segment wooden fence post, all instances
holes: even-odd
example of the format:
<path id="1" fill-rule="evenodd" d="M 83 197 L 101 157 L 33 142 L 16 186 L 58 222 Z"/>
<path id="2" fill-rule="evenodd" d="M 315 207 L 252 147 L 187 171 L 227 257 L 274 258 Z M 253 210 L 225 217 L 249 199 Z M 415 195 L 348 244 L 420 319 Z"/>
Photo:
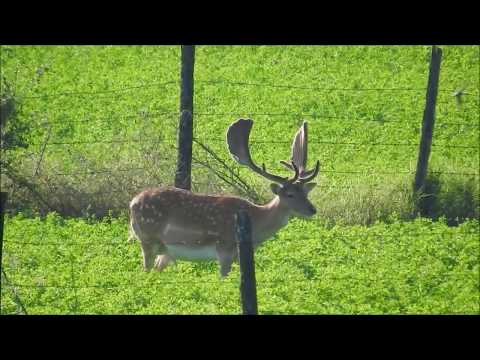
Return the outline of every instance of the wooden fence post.
<path id="1" fill-rule="evenodd" d="M 251 231 L 251 224 L 250 219 L 246 211 L 239 211 L 235 217 L 235 232 L 238 250 L 241 277 L 240 280 L 240 289 L 243 315 L 258 315 L 256 288 L 255 267 L 253 252 L 252 236 Z"/>
<path id="2" fill-rule="evenodd" d="M 428 164 L 432 141 L 435 118 L 435 111 L 439 80 L 441 58 L 442 56 L 442 50 L 435 46 L 432 47 L 426 98 L 426 102 L 424 111 L 422 128 L 421 139 L 419 147 L 419 155 L 418 155 L 416 172 L 414 184 L 414 191 L 416 195 L 423 190 L 428 169 Z"/>
<path id="3" fill-rule="evenodd" d="M 180 118 L 178 138 L 178 147 L 177 166 L 175 178 L 175 187 L 190 190 L 191 188 L 191 172 L 192 152 L 193 130 L 193 100 L 194 86 L 193 84 L 195 48 L 193 45 L 183 45 L 181 48 L 181 82 L 180 105 Z"/>

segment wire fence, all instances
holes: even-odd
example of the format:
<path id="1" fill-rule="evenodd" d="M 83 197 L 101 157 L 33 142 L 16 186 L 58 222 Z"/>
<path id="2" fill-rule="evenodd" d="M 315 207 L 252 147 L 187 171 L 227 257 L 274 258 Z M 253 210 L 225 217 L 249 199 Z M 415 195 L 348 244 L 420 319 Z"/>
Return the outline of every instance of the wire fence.
<path id="1" fill-rule="evenodd" d="M 102 290 L 107 292 L 116 291 L 122 292 L 133 289 L 154 291 L 157 286 L 181 286 L 186 285 L 192 288 L 197 288 L 202 286 L 227 287 L 239 288 L 239 279 L 232 275 L 225 280 L 197 278 L 188 280 L 180 279 L 174 274 L 164 274 L 156 280 L 140 281 L 139 271 L 122 272 L 123 281 L 113 281 L 107 278 L 111 271 L 106 270 L 102 273 L 96 272 L 91 274 L 94 279 L 102 278 L 104 274 L 108 281 L 101 282 L 97 281 L 85 282 L 85 274 L 80 281 L 78 274 L 85 270 L 77 263 L 72 255 L 65 253 L 61 255 L 66 261 L 58 261 L 69 266 L 70 276 L 60 281 L 45 281 L 41 274 L 42 280 L 27 282 L 17 279 L 18 275 L 15 271 L 10 272 L 9 279 L 5 276 L 7 283 L 3 285 L 5 290 L 11 291 L 16 300 L 20 313 L 27 313 L 32 299 L 22 300 L 22 295 L 31 291 L 43 291 L 47 289 L 66 290 L 73 291 L 70 307 L 72 314 L 92 313 L 82 305 L 81 298 L 78 294 L 78 290 Z M 297 284 L 303 287 L 305 292 L 334 281 L 348 284 L 359 283 L 370 286 L 374 284 L 382 289 L 391 289 L 392 284 L 415 287 L 415 277 L 420 276 L 436 279 L 436 287 L 442 288 L 444 280 L 450 277 L 461 282 L 476 276 L 469 273 L 450 272 L 393 274 L 373 273 L 361 276 L 351 273 L 345 274 L 297 275 L 279 274 L 273 278 L 269 272 L 257 271 L 257 283 L 263 292 L 273 291 L 278 285 Z M 11 246 L 17 246 L 34 245 L 42 248 L 52 246 L 66 248 L 76 245 L 92 247 L 113 247 L 117 250 L 121 245 L 128 246 L 124 238 L 119 238 L 115 241 L 72 241 L 66 238 L 56 242 L 50 242 L 44 238 L 40 238 L 33 241 L 19 241 L 7 239 L 5 241 L 8 250 L 12 251 Z M 410 237 L 413 241 L 425 236 L 439 236 L 443 239 L 448 236 L 457 236 L 463 238 L 467 236 L 478 236 L 478 231 L 456 231 L 452 232 L 438 231 L 404 231 L 401 235 Z M 343 238 L 355 239 L 359 245 L 366 240 L 378 239 L 398 236 L 398 234 L 379 233 L 365 234 L 331 234 L 339 242 Z M 306 314 L 306 312 L 292 310 L 288 311 L 266 309 L 260 313 L 269 314 Z M 344 255 L 329 259 L 330 266 L 340 266 L 345 265 Z M 294 265 L 302 260 L 295 256 L 284 258 L 284 265 L 290 263 Z M 319 299 L 326 309 L 333 305 L 332 299 Z M 290 303 L 278 304 L 278 308 L 291 307 Z M 375 309 L 375 301 L 369 300 L 368 305 Z M 429 257 L 437 257 L 434 253 L 422 255 Z M 29 279 L 37 277 L 28 272 Z M 435 287 L 430 286 L 429 291 L 434 291 Z M 401 313 L 412 313 L 404 309 Z M 361 303 L 361 298 L 355 301 Z"/>
<path id="2" fill-rule="evenodd" d="M 160 139 L 136 138 L 130 139 L 122 139 L 98 141 L 82 141 L 60 142 L 50 142 L 46 143 L 46 146 L 82 145 L 109 144 L 115 144 L 119 143 L 123 144 L 128 143 L 155 143 L 164 142 Z M 374 143 L 370 142 L 366 143 L 344 142 L 318 141 L 312 140 L 308 142 L 312 144 L 317 144 L 339 146 L 394 146 L 409 146 L 418 147 L 419 143 Z M 292 141 L 286 140 L 251 140 L 250 144 L 283 144 L 290 145 Z M 432 146 L 436 146 L 448 149 L 450 148 L 478 149 L 478 146 L 467 146 L 443 144 L 432 144 Z M 205 138 L 200 140 L 206 143 L 211 142 L 216 142 L 225 143 L 225 139 L 217 138 Z M 30 145 L 44 145 L 41 143 L 33 143 Z"/>
<path id="3" fill-rule="evenodd" d="M 287 84 L 273 84 L 266 82 L 254 82 L 236 81 L 224 79 L 207 80 L 195 79 L 196 84 L 219 85 L 226 85 L 243 87 L 274 88 L 301 90 L 307 90 L 317 92 L 372 92 L 417 92 L 425 94 L 428 88 L 386 88 L 382 87 L 374 88 L 362 88 L 358 87 L 350 88 L 327 88 L 302 86 Z M 179 79 L 160 82 L 153 82 L 145 84 L 125 86 L 121 88 L 90 91 L 69 91 L 31 96 L 20 96 L 21 99 L 30 99 L 47 98 L 69 96 L 95 96 L 100 94 L 124 92 L 147 88 L 156 88 L 168 85 L 180 85 Z M 459 92 L 458 89 L 439 89 L 439 92 L 448 94 L 453 98 L 460 96 L 474 96 L 474 94 L 463 91 Z"/>
<path id="4" fill-rule="evenodd" d="M 7 243 L 21 245 L 33 245 L 42 246 L 53 245 L 57 246 L 62 245 L 77 245 L 100 246 L 117 246 L 125 242 L 125 238 L 118 238 L 117 241 L 104 241 L 100 242 L 94 241 L 87 242 L 83 241 L 73 241 L 51 242 L 41 238 L 39 241 L 20 241 L 5 239 L 4 242 Z M 477 235 L 479 232 L 463 231 L 456 231 L 451 233 L 444 231 L 439 232 L 431 231 L 403 231 L 402 235 L 408 236 L 415 238 L 430 236 L 458 236 Z M 366 234 L 366 237 L 387 238 L 394 238 L 398 236 L 397 234 L 377 233 L 373 233 L 369 234 Z M 339 238 L 352 238 L 359 239 L 359 234 L 334 234 Z M 315 222 L 315 220 L 308 220 L 308 222 Z M 433 253 L 431 256 L 435 256 Z"/>
<path id="5" fill-rule="evenodd" d="M 100 108 L 96 116 L 94 108 L 87 114 L 75 117 L 44 114 L 36 123 L 43 132 L 56 127 L 78 127 L 78 132 L 92 132 L 91 138 L 84 140 L 62 140 L 64 134 L 60 132 L 58 138 L 50 136 L 39 142 L 29 141 L 30 148 L 41 147 L 41 158 L 33 162 L 37 169 L 33 174 L 23 176 L 33 184 L 45 178 L 76 177 L 100 176 L 117 180 L 120 174 L 127 176 L 134 173 L 144 175 L 166 163 L 172 175 L 176 143 L 174 138 L 167 136 L 156 137 L 152 132 L 159 129 L 175 133 L 180 112 L 157 108 L 149 108 L 105 115 Z M 294 125 L 304 117 L 317 126 L 342 123 L 344 130 L 356 126 L 382 125 L 391 123 L 395 126 L 403 126 L 420 129 L 421 111 L 413 120 L 404 115 L 386 116 L 359 114 L 347 114 L 307 111 L 292 112 L 275 109 L 249 111 L 245 109 L 229 111 L 218 111 L 212 110 L 203 108 L 194 112 L 195 126 L 205 121 L 212 123 L 229 121 L 240 117 L 261 118 L 263 126 L 267 127 L 278 123 Z M 478 140 L 480 125 L 478 118 L 472 118 L 468 106 L 479 107 L 478 89 L 461 90 L 453 88 L 439 90 L 439 98 L 437 102 L 439 109 L 450 107 L 456 111 L 454 116 L 446 114 L 435 125 L 437 129 L 446 128 L 468 129 L 465 138 L 448 137 L 439 142 L 434 140 L 432 145 L 437 152 L 453 149 L 463 158 L 464 150 L 478 157 L 479 149 Z M 116 145 L 162 146 L 173 151 L 170 156 L 155 154 L 154 166 L 143 160 L 133 166 L 117 168 L 110 164 L 85 168 L 67 166 L 63 169 L 54 161 L 52 167 L 45 167 L 46 161 L 43 156 L 56 148 L 72 150 L 71 158 L 82 156 L 78 149 L 92 147 L 98 145 L 108 145 L 106 152 L 114 155 L 118 151 Z M 420 87 L 383 88 L 337 87 L 339 88 L 221 79 L 197 79 L 198 88 L 217 86 L 221 92 L 226 90 L 222 87 L 233 87 L 246 90 L 252 88 L 261 89 L 267 92 L 273 89 L 308 91 L 325 97 L 333 93 L 357 94 L 376 93 L 386 97 L 393 95 L 412 98 L 412 94 L 419 96 L 415 99 L 421 106 L 427 89 Z M 178 80 L 167 80 L 92 91 L 64 91 L 36 95 L 16 96 L 19 102 L 61 100 L 65 98 L 98 98 L 114 101 L 120 96 L 133 97 L 132 92 L 138 90 L 157 90 L 180 85 Z M 79 281 L 75 259 L 70 257 L 69 280 L 62 284 L 42 284 L 8 281 L 8 285 L 17 295 L 19 289 L 57 288 L 74 290 L 74 313 L 80 313 L 82 308 L 77 289 L 96 289 L 152 288 L 152 285 L 144 285 L 129 281 L 115 284 L 83 283 Z M 309 143 L 327 147 L 335 151 L 348 147 L 374 147 L 376 151 L 388 151 L 383 149 L 411 148 L 413 152 L 419 147 L 419 143 L 407 140 L 389 141 L 371 141 L 363 142 L 330 140 L 327 135 L 325 138 L 310 138 Z M 320 172 L 329 174 L 360 176 L 393 175 L 415 175 L 411 168 L 372 169 L 371 163 L 355 163 L 355 170 L 327 165 Z M 110 246 L 114 249 L 127 240 L 94 242 L 72 241 L 52 242 L 40 235 L 37 239 L 18 241 L 5 238 L 4 243 L 11 247 L 30 245 L 41 248 L 51 246 Z M 62 194 L 75 196 L 79 192 L 91 198 L 113 195 L 131 196 L 135 188 L 131 183 L 124 187 L 87 192 L 81 187 L 82 183 L 71 181 L 67 184 L 75 188 L 63 190 Z M 128 120 L 139 126 L 148 126 L 135 136 L 126 136 L 120 131 L 109 138 L 99 139 L 99 134 L 86 127 L 97 125 L 125 125 Z M 261 273 L 258 282 L 260 286 L 292 282 L 307 284 L 333 280 L 348 282 L 355 279 L 352 275 L 338 276 L 329 275 L 321 278 L 294 278 L 262 279 Z M 338 184 L 318 184 L 321 189 L 354 189 L 359 186 L 377 190 L 393 188 L 383 183 Z M 463 177 L 473 177 L 478 183 L 479 169 L 457 168 L 457 170 L 431 171 L 432 174 Z M 472 232 L 422 232 L 414 231 L 401 234 L 415 239 L 427 236 L 471 236 Z M 278 145 L 290 146 L 292 139 L 267 140 L 253 137 L 250 142 L 253 146 L 274 148 Z M 218 284 L 218 280 L 186 280 L 161 278 L 157 284 Z M 225 138 L 207 132 L 208 136 L 203 135 L 195 139 L 205 144 L 225 144 Z M 192 184 L 201 189 L 211 189 L 213 180 L 222 184 L 222 178 L 214 176 L 206 179 L 193 180 Z M 400 281 L 398 277 L 386 278 L 380 275 L 357 278 L 356 281 Z M 398 236 L 394 234 L 373 234 L 365 234 L 364 239 L 379 239 Z M 359 239 L 359 234 L 335 234 L 340 239 Z M 431 276 L 469 276 L 456 273 L 442 273 Z M 227 279 L 222 283 L 238 285 L 238 279 Z M 204 164 L 193 161 L 194 173 L 196 168 L 205 168 Z M 285 312 L 266 309 L 265 313 L 271 312 L 281 314 Z M 268 167 L 280 171 L 281 166 L 273 165 Z M 203 153 L 201 160 L 213 160 Z M 86 155 L 94 164 L 92 153 Z M 40 151 L 32 150 L 36 157 L 40 155 Z M 150 120 L 163 120 L 156 123 Z M 233 171 L 238 171 L 234 164 Z"/>
<path id="6" fill-rule="evenodd" d="M 146 285 L 140 285 L 127 281 L 123 283 L 113 284 L 75 284 L 75 273 L 72 269 L 72 274 L 71 281 L 65 285 L 61 284 L 33 284 L 11 283 L 10 286 L 22 288 L 47 288 L 70 289 L 80 289 L 101 288 L 105 289 L 126 288 L 141 288 L 152 289 L 154 285 L 170 284 L 177 285 L 184 284 L 193 285 L 214 284 L 218 284 L 218 280 L 200 280 L 192 281 L 175 279 L 171 280 L 163 279 L 156 284 Z M 261 284 L 298 283 L 324 282 L 335 281 L 350 281 L 354 280 L 359 281 L 375 281 L 382 282 L 390 280 L 383 275 L 357 277 L 350 275 L 343 276 L 327 276 L 320 278 L 296 278 L 294 277 L 274 279 L 267 279 L 257 278 L 257 281 Z M 471 279 L 472 275 L 459 273 L 443 273 L 436 276 L 442 278 L 451 277 L 460 278 L 467 277 Z M 239 285 L 239 280 L 222 280 L 222 284 L 230 284 Z M 391 279 L 399 279 L 392 276 Z"/>
<path id="7" fill-rule="evenodd" d="M 43 127 L 59 125 L 64 126 L 66 124 L 76 124 L 80 123 L 89 124 L 97 122 L 105 122 L 122 121 L 130 119 L 144 121 L 150 119 L 162 119 L 167 115 L 177 120 L 181 113 L 175 112 L 156 112 L 152 111 L 144 114 L 127 115 L 113 116 L 101 118 L 96 118 L 84 117 L 81 119 L 70 119 L 63 117 L 59 120 L 51 119 L 42 123 Z M 352 118 L 345 116 L 341 116 L 321 115 L 313 113 L 309 114 L 303 113 L 244 113 L 240 112 L 222 113 L 205 113 L 195 112 L 193 117 L 215 117 L 219 118 L 222 117 L 237 118 L 246 117 L 250 118 L 267 117 L 290 117 L 290 121 L 298 122 L 298 118 L 306 118 L 314 120 L 320 120 L 324 119 L 351 122 Z M 403 120 L 388 118 L 377 119 L 373 116 L 369 117 L 362 117 L 353 119 L 355 123 L 362 122 L 376 124 L 390 123 L 406 125 L 418 127 L 418 123 L 407 122 Z M 450 122 L 441 122 L 437 123 L 437 127 L 445 127 L 480 128 L 480 123 L 476 124 L 472 124 L 472 122 Z M 73 144 L 68 142 L 59 142 L 55 143 L 49 143 L 48 145 L 56 144 L 63 145 L 68 145 Z M 262 121 L 272 123 L 278 122 L 277 120 L 268 118 Z M 30 145 L 40 145 L 44 143 L 33 143 Z M 285 122 L 284 118 L 281 122 Z"/>

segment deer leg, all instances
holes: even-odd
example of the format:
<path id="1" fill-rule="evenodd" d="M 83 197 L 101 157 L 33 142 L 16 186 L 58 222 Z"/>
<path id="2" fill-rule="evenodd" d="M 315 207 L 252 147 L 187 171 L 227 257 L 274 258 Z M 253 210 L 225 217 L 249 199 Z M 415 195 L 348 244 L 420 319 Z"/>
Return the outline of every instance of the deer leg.
<path id="1" fill-rule="evenodd" d="M 231 270 L 232 265 L 233 261 L 225 261 L 220 263 L 221 267 L 220 272 L 222 280 L 223 279 L 227 277 Z"/>
<path id="2" fill-rule="evenodd" d="M 156 242 L 155 254 L 156 256 L 154 263 L 154 270 L 161 272 L 162 271 L 174 260 L 172 257 L 167 254 L 167 250 L 165 246 L 162 242 L 161 239 L 158 239 L 158 242 Z"/>
<path id="3" fill-rule="evenodd" d="M 165 254 L 163 255 L 159 255 L 156 257 L 154 266 L 155 270 L 160 272 L 164 270 L 173 260 L 169 255 Z"/>
<path id="4" fill-rule="evenodd" d="M 222 279 L 223 279 L 228 276 L 231 270 L 232 265 L 234 258 L 234 249 L 232 249 L 226 248 L 228 249 L 217 248 L 217 257 L 220 264 L 220 274 Z"/>
<path id="5" fill-rule="evenodd" d="M 142 241 L 141 244 L 142 251 L 143 257 L 143 262 L 144 270 L 147 271 L 151 270 L 154 265 L 155 258 L 157 254 L 156 249 L 156 245 L 154 242 L 150 241 Z"/>
<path id="6" fill-rule="evenodd" d="M 140 230 L 133 216 L 130 216 L 129 228 L 128 235 L 128 242 L 131 243 L 135 242 L 136 239 L 139 239 L 138 235 L 140 234 Z"/>
<path id="7" fill-rule="evenodd" d="M 130 243 L 134 243 L 136 238 L 136 236 L 134 232 L 132 227 L 129 228 L 128 242 Z"/>

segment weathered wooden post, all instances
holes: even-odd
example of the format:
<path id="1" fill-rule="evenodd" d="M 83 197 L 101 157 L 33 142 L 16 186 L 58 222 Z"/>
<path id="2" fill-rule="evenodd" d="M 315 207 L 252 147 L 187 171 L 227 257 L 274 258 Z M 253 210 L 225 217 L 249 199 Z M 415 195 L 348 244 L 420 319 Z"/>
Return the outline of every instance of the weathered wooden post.
<path id="1" fill-rule="evenodd" d="M 193 100 L 194 86 L 193 84 L 195 48 L 193 45 L 183 45 L 181 48 L 181 82 L 180 105 L 180 119 L 178 137 L 178 147 L 177 166 L 175 178 L 175 187 L 191 190 L 191 172 L 192 152 L 193 130 Z"/>
<path id="2" fill-rule="evenodd" d="M 440 68 L 442 54 L 442 50 L 434 45 L 432 48 L 426 97 L 426 101 L 423 118 L 422 130 L 415 178 L 414 185 L 414 193 L 419 194 L 424 189 L 425 181 L 428 169 L 428 164 L 432 141 L 435 118 L 435 111 L 439 80 Z"/>
<path id="3" fill-rule="evenodd" d="M 255 267 L 254 260 L 250 218 L 246 211 L 240 211 L 236 214 L 235 225 L 235 232 L 238 249 L 241 279 L 240 277 L 240 287 L 243 315 L 258 315 L 256 288 Z"/>

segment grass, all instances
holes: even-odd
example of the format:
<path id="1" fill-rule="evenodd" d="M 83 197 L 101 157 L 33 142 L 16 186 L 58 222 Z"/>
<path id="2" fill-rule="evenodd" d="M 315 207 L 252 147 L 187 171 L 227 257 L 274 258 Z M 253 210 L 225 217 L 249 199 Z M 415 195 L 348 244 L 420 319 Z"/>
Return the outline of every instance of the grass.
<path id="1" fill-rule="evenodd" d="M 260 314 L 449 314 L 454 313 L 477 314 L 479 300 L 478 221 L 468 221 L 457 227 L 448 227 L 445 221 L 417 220 L 405 223 L 392 218 L 390 224 L 380 223 L 370 226 L 335 226 L 330 228 L 319 225 L 317 221 L 295 220 L 257 251 L 255 259 L 259 310 Z M 7 217 L 3 264 L 8 274 L 10 285 L 2 284 L 2 314 L 18 312 L 13 292 L 15 288 L 29 314 L 237 314 L 241 312 L 239 301 L 239 273 L 237 263 L 226 280 L 220 281 L 218 267 L 214 262 L 199 263 L 180 262 L 161 273 L 143 273 L 141 265 L 141 253 L 139 245 L 126 242 L 127 223 L 124 219 L 110 218 L 101 222 L 78 219 L 67 220 L 53 213 L 44 218 Z"/>

